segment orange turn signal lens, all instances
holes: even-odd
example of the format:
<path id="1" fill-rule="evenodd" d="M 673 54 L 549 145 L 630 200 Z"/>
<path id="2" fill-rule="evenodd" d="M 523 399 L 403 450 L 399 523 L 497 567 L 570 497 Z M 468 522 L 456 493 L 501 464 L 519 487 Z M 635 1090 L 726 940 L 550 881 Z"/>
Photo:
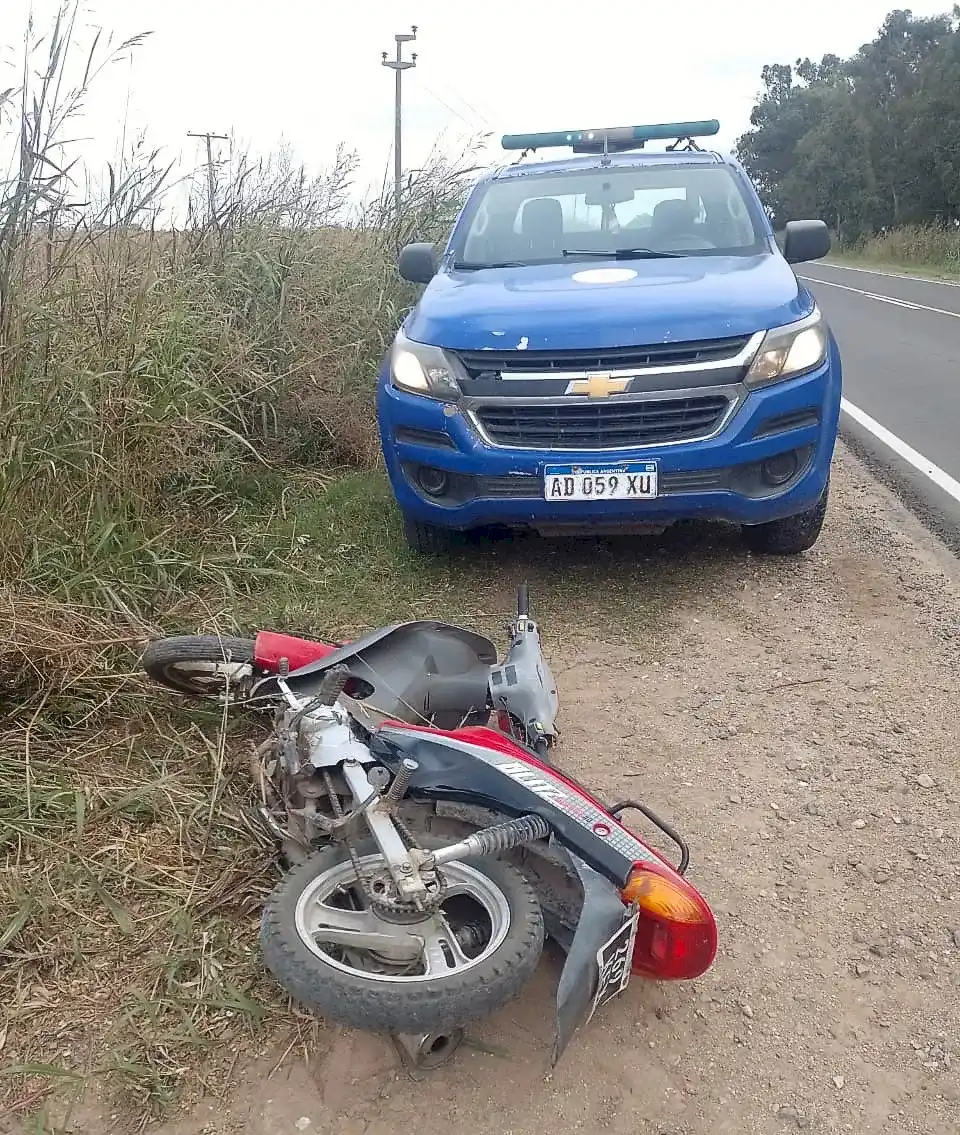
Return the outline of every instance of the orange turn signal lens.
<path id="1" fill-rule="evenodd" d="M 707 921 L 702 899 L 679 877 L 675 880 L 644 865 L 634 868 L 622 893 L 625 902 L 638 904 L 642 911 L 657 919 L 663 919 L 686 924 L 699 924 Z"/>

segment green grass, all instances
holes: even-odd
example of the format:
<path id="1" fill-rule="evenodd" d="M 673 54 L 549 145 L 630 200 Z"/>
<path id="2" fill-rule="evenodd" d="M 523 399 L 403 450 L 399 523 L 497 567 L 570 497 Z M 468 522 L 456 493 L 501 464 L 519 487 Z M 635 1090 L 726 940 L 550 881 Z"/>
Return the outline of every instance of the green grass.
<path id="1" fill-rule="evenodd" d="M 722 529 L 668 532 L 662 538 L 601 540 L 588 537 L 546 540 L 533 536 L 502 537 L 481 533 L 459 545 L 448 557 L 431 561 L 415 555 L 404 545 L 399 515 L 384 475 L 372 472 L 345 474 L 320 494 L 290 489 L 297 498 L 295 511 L 246 518 L 243 525 L 263 524 L 271 542 L 283 548 L 287 574 L 252 597 L 250 609 L 261 622 L 309 633 L 349 636 L 375 625 L 412 618 L 439 617 L 499 637 L 514 608 L 516 587 L 528 580 L 546 638 L 552 636 L 551 624 L 562 622 L 567 641 L 588 640 L 597 631 L 658 637 L 658 627 L 689 590 L 697 561 L 684 561 L 682 551 L 692 545 L 702 552 L 704 540 L 713 540 L 721 561 L 727 551 L 737 560 L 740 554 L 734 536 Z"/>
<path id="2" fill-rule="evenodd" d="M 903 227 L 870 237 L 855 245 L 841 250 L 832 257 L 840 262 L 945 279 L 960 278 L 960 231 L 950 227 L 920 225 Z"/>

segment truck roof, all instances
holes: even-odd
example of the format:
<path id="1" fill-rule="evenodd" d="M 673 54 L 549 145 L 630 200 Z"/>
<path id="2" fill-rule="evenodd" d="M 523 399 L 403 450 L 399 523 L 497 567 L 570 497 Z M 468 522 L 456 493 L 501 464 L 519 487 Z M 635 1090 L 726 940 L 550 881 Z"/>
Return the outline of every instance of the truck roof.
<path id="1" fill-rule="evenodd" d="M 724 156 L 716 152 L 697 149 L 662 152 L 642 152 L 634 151 L 604 155 L 588 154 L 544 161 L 518 162 L 497 168 L 482 177 L 480 181 L 497 180 L 547 173 L 606 168 L 634 168 L 648 166 L 677 164 L 706 166 L 726 163 Z"/>

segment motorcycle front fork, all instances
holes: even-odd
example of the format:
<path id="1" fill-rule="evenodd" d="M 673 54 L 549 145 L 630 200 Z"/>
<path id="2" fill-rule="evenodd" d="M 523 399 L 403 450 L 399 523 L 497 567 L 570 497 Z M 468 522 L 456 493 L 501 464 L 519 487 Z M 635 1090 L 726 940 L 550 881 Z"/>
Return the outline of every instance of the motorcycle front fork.
<path id="1" fill-rule="evenodd" d="M 362 764 L 357 761 L 346 761 L 342 766 L 343 775 L 354 799 L 355 808 L 364 810 L 364 818 L 401 898 L 417 905 L 428 897 L 428 889 L 391 815 L 391 811 L 402 799 L 411 778 L 417 767 L 415 761 L 404 762 L 398 775 L 385 793 L 381 795 L 370 781 Z"/>

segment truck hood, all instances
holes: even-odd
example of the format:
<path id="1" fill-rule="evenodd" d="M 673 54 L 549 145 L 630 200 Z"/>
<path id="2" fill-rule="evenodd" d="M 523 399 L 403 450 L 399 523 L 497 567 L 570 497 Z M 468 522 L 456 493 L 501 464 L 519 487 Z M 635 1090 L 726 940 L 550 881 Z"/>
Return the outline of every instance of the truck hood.
<path id="1" fill-rule="evenodd" d="M 768 253 L 747 257 L 688 256 L 658 260 L 600 260 L 463 271 L 444 269 L 432 280 L 404 324 L 405 335 L 414 340 L 456 350 L 555 350 L 622 346 L 740 336 L 799 320 L 811 313 L 815 302 L 780 254 Z"/>

